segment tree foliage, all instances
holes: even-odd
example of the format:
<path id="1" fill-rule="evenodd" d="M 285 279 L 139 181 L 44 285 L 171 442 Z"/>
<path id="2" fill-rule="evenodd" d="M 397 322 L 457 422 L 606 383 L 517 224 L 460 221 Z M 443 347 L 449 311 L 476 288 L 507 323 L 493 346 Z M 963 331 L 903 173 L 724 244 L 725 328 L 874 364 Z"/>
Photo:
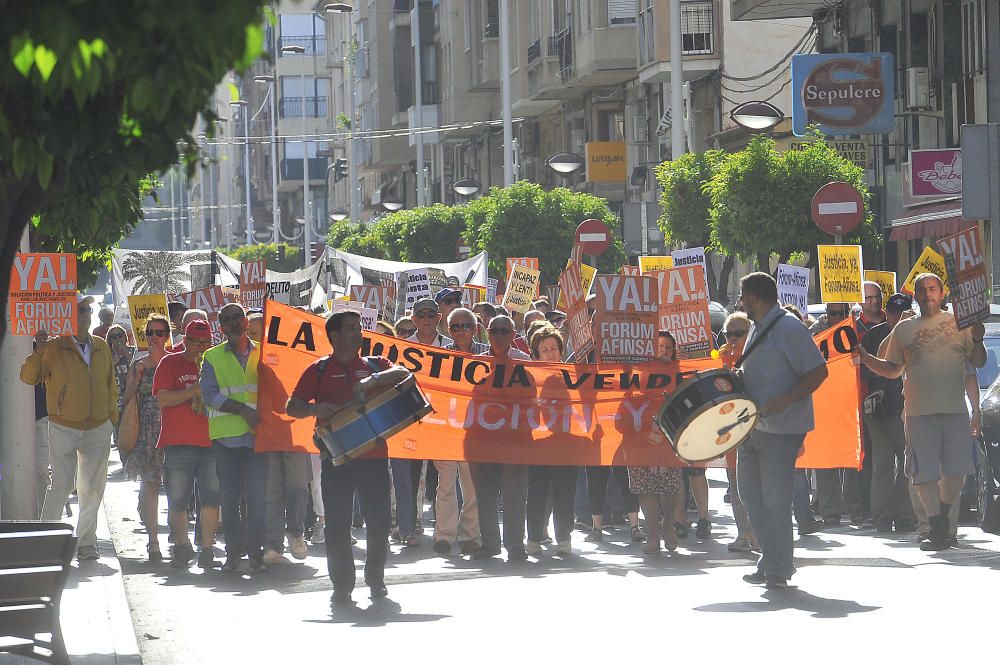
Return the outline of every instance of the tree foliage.
<path id="1" fill-rule="evenodd" d="M 575 193 L 563 188 L 546 191 L 536 184 L 520 182 L 506 188 L 494 187 L 484 196 L 465 205 L 448 206 L 440 204 L 396 212 L 384 216 L 370 226 L 353 224 L 346 220 L 333 224 L 327 236 L 328 246 L 363 255 L 407 262 L 448 262 L 456 260 L 457 242 L 465 241 L 474 253 L 487 250 L 490 258 L 490 273 L 506 277 L 506 257 L 539 257 L 543 283 L 554 284 L 570 255 L 576 227 L 587 218 L 600 219 L 607 225 L 614 244 L 600 257 L 599 266 L 603 272 L 616 272 L 625 259 L 617 221 L 604 200 L 594 195 Z"/>
<path id="2" fill-rule="evenodd" d="M 815 133 L 802 150 L 778 153 L 772 138 L 756 136 L 745 149 L 727 156 L 706 188 L 711 195 L 712 247 L 745 259 L 757 259 L 759 263 L 773 253 L 786 258 L 797 253 L 814 253 L 815 245 L 832 243 L 832 238 L 816 226 L 811 217 L 811 198 L 821 186 L 833 181 L 841 181 L 851 185 L 861 193 L 867 209 L 870 195 L 863 181 L 863 169 L 840 156 Z M 851 234 L 845 236 L 845 242 L 877 246 L 878 238 L 872 226 L 872 216 L 869 210 L 862 224 Z"/>
<path id="3" fill-rule="evenodd" d="M 10 270 L 24 228 L 33 217 L 38 248 L 50 251 L 83 251 L 83 259 L 100 258 L 141 219 L 141 199 L 150 174 L 162 171 L 178 161 L 179 143 L 190 165 L 196 160 L 191 130 L 199 113 L 212 119 L 208 103 L 217 84 L 230 69 L 244 70 L 261 54 L 263 45 L 263 0 L 219 0 L 215 2 L 152 3 L 135 0 L 93 0 L 86 2 L 0 0 L 0 93 L 0 298 L 6 299 Z"/>
<path id="4" fill-rule="evenodd" d="M 267 269 L 285 273 L 292 272 L 302 267 L 301 247 L 284 243 L 257 243 L 252 245 L 243 245 L 226 252 L 227 255 L 242 262 L 265 259 Z M 280 254 L 279 247 L 283 248 L 283 258 L 279 258 Z"/>

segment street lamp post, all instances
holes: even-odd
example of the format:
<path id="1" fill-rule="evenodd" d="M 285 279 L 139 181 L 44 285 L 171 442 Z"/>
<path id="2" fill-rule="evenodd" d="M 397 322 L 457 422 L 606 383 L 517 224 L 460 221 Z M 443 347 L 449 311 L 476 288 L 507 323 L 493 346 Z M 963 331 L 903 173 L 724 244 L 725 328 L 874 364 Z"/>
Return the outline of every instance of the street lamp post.
<path id="1" fill-rule="evenodd" d="M 272 240 L 276 245 L 280 240 L 280 212 L 278 203 L 277 144 L 276 96 L 276 77 L 269 75 L 254 76 L 255 82 L 268 84 L 268 96 L 270 97 L 271 147 L 272 205 Z"/>
<path id="2" fill-rule="evenodd" d="M 246 209 L 246 245 L 253 245 L 255 241 L 253 232 L 254 226 L 251 211 L 250 168 L 249 133 L 249 108 L 248 103 L 244 100 L 239 100 L 231 102 L 231 106 L 239 107 L 244 123 L 244 170 Z"/>
<path id="3" fill-rule="evenodd" d="M 350 55 L 350 63 L 348 84 L 349 88 L 348 96 L 350 103 L 350 137 L 348 141 L 348 148 L 349 170 L 348 175 L 350 199 L 350 219 L 355 223 L 359 223 L 361 214 L 361 202 L 358 172 L 360 157 L 356 136 L 356 92 L 355 77 L 357 57 L 355 50 L 352 13 L 354 7 L 345 3 L 330 3 L 324 7 L 326 13 L 342 13 L 347 16 L 348 30 L 348 51 Z"/>
<path id="4" fill-rule="evenodd" d="M 304 267 L 309 267 L 312 262 L 312 232 L 309 214 L 309 195 L 308 148 L 309 142 L 307 138 L 308 134 L 306 104 L 306 62 L 303 56 L 301 66 L 301 90 L 303 146 L 303 155 L 302 159 L 303 169 L 303 208 L 304 230 Z M 295 45 L 288 45 L 281 48 L 281 54 L 295 54 L 304 56 L 306 50 L 303 46 Z"/>

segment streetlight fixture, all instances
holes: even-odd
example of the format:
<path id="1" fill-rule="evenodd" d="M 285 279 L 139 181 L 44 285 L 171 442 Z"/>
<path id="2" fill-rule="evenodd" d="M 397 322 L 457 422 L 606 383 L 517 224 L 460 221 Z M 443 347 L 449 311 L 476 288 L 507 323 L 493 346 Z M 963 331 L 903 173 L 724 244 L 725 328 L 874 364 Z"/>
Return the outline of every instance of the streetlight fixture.
<path id="1" fill-rule="evenodd" d="M 249 135 L 249 110 L 248 103 L 244 100 L 237 100 L 230 103 L 231 107 L 238 107 L 243 118 L 244 124 L 244 173 L 246 196 L 246 245 L 254 245 L 254 224 L 251 212 L 250 166 Z"/>
<path id="2" fill-rule="evenodd" d="M 578 171 L 584 166 L 584 159 L 579 155 L 567 152 L 562 152 L 551 156 L 546 161 L 547 166 L 561 175 L 565 176 L 569 176 Z"/>
<path id="3" fill-rule="evenodd" d="M 336 13 L 347 15 L 348 22 L 348 55 L 350 59 L 349 77 L 346 82 L 349 87 L 349 107 L 351 124 L 348 142 L 348 155 L 349 165 L 348 172 L 350 199 L 350 217 L 357 222 L 361 220 L 361 192 L 358 179 L 360 151 L 355 133 L 357 120 L 356 105 L 356 91 L 358 87 L 355 83 L 355 78 L 357 57 L 355 49 L 355 39 L 351 14 L 354 10 L 353 6 L 347 3 L 338 2 L 325 4 L 324 10 L 328 15 Z"/>
<path id="4" fill-rule="evenodd" d="M 783 112 L 770 103 L 761 101 L 750 101 L 739 105 L 731 111 L 730 118 L 734 123 L 752 133 L 763 133 L 772 129 L 784 120 Z"/>
<path id="5" fill-rule="evenodd" d="M 393 194 L 388 196 L 381 201 L 381 204 L 387 211 L 392 212 L 398 211 L 404 207 L 404 203 L 398 196 Z"/>
<path id="6" fill-rule="evenodd" d="M 256 83 L 267 84 L 270 101 L 271 143 L 272 208 L 272 240 L 276 245 L 279 241 L 280 225 L 280 210 L 277 200 L 278 181 L 277 164 L 277 130 L 276 107 L 276 80 L 274 75 L 257 75 L 253 79 Z"/>
<path id="7" fill-rule="evenodd" d="M 329 215 L 330 220 L 336 222 L 342 221 L 348 218 L 348 212 L 343 210 L 338 209 L 331 212 Z"/>
<path id="8" fill-rule="evenodd" d="M 464 197 L 471 197 L 478 193 L 481 189 L 481 185 L 477 180 L 470 178 L 461 178 L 453 183 L 452 186 L 453 191 L 457 194 Z"/>

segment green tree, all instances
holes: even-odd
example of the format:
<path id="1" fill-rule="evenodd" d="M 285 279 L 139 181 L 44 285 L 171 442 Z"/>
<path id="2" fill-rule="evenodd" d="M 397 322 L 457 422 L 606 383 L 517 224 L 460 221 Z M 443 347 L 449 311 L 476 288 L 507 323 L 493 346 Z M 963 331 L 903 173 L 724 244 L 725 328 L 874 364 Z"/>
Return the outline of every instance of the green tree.
<path id="1" fill-rule="evenodd" d="M 466 218 L 463 206 L 449 206 L 442 203 L 408 210 L 403 210 L 384 216 L 372 226 L 371 234 L 390 259 L 408 262 L 451 262 L 456 260 L 458 243 L 466 229 Z"/>
<path id="2" fill-rule="evenodd" d="M 686 153 L 675 160 L 663 162 L 655 168 L 655 172 L 661 191 L 660 201 L 663 211 L 657 224 L 664 233 L 665 242 L 669 244 L 685 244 L 690 247 L 710 247 L 712 226 L 711 211 L 712 201 L 707 185 L 727 157 L 723 150 L 709 150 L 702 153 Z M 718 277 L 710 260 L 706 266 L 711 299 L 728 304 L 727 284 L 734 265 L 734 257 L 722 251 L 724 258 Z"/>
<path id="3" fill-rule="evenodd" d="M 258 243 L 251 245 L 242 245 L 225 253 L 238 261 L 251 261 L 263 259 L 267 260 L 267 269 L 279 272 L 292 272 L 302 267 L 301 248 L 285 243 Z M 284 248 L 284 258 L 279 258 L 279 246 Z"/>
<path id="4" fill-rule="evenodd" d="M 545 191 L 539 185 L 523 181 L 505 188 L 493 187 L 487 195 L 464 206 L 466 217 L 465 237 L 473 252 L 488 251 L 491 274 L 506 278 L 506 257 L 538 257 L 544 284 L 555 284 L 570 255 L 577 226 L 586 219 L 598 219 L 606 224 L 613 242 L 597 262 L 600 272 L 617 272 L 625 258 L 618 221 L 603 198 L 562 188 Z"/>
<path id="5" fill-rule="evenodd" d="M 778 153 L 772 138 L 756 136 L 745 149 L 731 155 L 724 161 L 708 184 L 712 205 L 712 243 L 715 248 L 746 260 L 755 259 L 759 270 L 769 271 L 769 257 L 775 253 L 783 263 L 793 255 L 809 253 L 809 266 L 815 266 L 815 245 L 832 243 L 832 237 L 818 228 L 811 219 L 811 199 L 820 187 L 832 181 L 840 181 L 850 184 L 861 193 L 867 210 L 863 223 L 843 240 L 847 243 L 878 247 L 879 239 L 872 226 L 872 216 L 868 208 L 870 194 L 863 181 L 863 169 L 836 154 L 820 135 L 813 133 L 802 150 Z"/>
<path id="6" fill-rule="evenodd" d="M 220 0 L 216 2 L 152 3 L 135 0 L 93 0 L 86 2 L 0 0 L 0 95 L 0 310 L 5 307 L 12 263 L 25 227 L 32 221 L 41 250 L 76 251 L 83 248 L 83 259 L 106 259 L 107 253 L 141 218 L 141 197 L 150 181 L 147 177 L 176 163 L 180 145 L 190 166 L 196 161 L 195 142 L 190 132 L 198 115 L 213 119 L 208 103 L 217 84 L 229 69 L 245 70 L 263 51 L 263 0 Z"/>
<path id="7" fill-rule="evenodd" d="M 370 226 L 362 223 L 356 224 L 346 219 L 331 225 L 327 233 L 326 242 L 327 246 L 350 253 L 383 259 L 389 258 L 385 248 L 379 245 L 372 234 Z"/>

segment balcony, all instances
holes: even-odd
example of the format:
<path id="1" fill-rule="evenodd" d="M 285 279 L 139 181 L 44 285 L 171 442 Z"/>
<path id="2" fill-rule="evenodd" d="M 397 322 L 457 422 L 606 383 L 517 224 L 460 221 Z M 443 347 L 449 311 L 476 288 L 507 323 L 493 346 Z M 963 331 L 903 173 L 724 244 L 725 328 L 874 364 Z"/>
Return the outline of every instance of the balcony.
<path id="1" fill-rule="evenodd" d="M 633 25 L 617 25 L 613 27 L 595 28 L 573 39 L 572 65 L 575 84 L 591 87 L 618 85 L 634 78 L 637 66 L 636 29 Z"/>
<path id="2" fill-rule="evenodd" d="M 788 18 L 811 18 L 819 11 L 829 9 L 830 5 L 829 0 L 798 0 L 792 3 L 785 0 L 728 0 L 731 2 L 732 20 L 768 20 Z"/>
<path id="3" fill-rule="evenodd" d="M 537 40 L 528 46 L 527 53 L 527 58 L 529 64 L 540 58 L 542 54 L 541 47 L 541 40 Z"/>
<path id="4" fill-rule="evenodd" d="M 325 55 L 326 51 L 326 37 L 322 35 L 308 36 L 284 35 L 279 38 L 279 50 L 286 46 L 298 46 L 305 49 L 304 55 Z"/>
<path id="5" fill-rule="evenodd" d="M 564 83 L 573 79 L 575 75 L 574 61 L 573 54 L 572 31 L 569 27 L 557 33 L 553 38 L 555 48 L 553 52 L 559 57 L 559 77 Z"/>
<path id="6" fill-rule="evenodd" d="M 317 118 L 327 117 L 328 109 L 328 100 L 326 96 L 320 97 L 281 97 L 279 107 L 279 117 L 289 119 L 302 117 L 303 109 L 303 100 L 305 103 L 305 113 L 306 117 Z"/>
<path id="7" fill-rule="evenodd" d="M 302 181 L 303 169 L 303 160 L 299 158 L 286 159 L 280 160 L 280 173 L 282 181 Z M 322 181 L 326 178 L 327 158 L 308 158 L 309 170 L 309 177 L 310 181 Z"/>

